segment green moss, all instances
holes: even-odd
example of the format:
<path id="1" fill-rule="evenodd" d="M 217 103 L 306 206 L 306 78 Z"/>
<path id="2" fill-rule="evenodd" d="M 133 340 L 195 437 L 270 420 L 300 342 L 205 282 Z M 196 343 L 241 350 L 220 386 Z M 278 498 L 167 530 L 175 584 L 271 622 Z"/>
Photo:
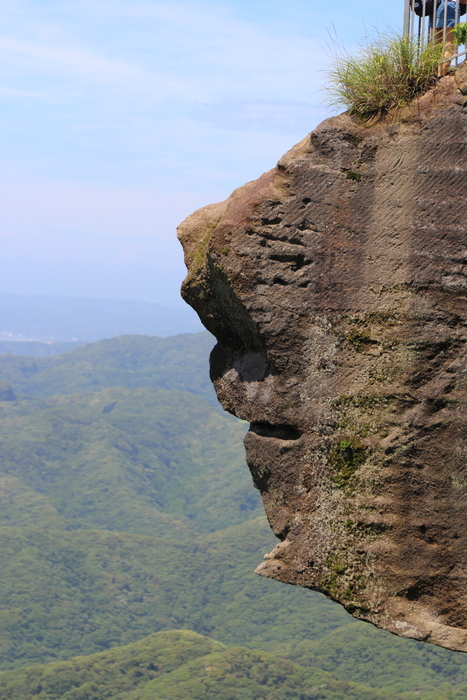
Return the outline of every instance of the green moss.
<path id="1" fill-rule="evenodd" d="M 367 615 L 372 609 L 363 601 L 353 601 L 349 604 L 346 604 L 345 607 L 347 611 L 354 615 L 358 617 L 359 614 L 363 615 Z"/>
<path id="2" fill-rule="evenodd" d="M 390 400 L 389 397 L 376 393 L 371 393 L 367 394 L 358 394 L 354 395 L 350 394 L 339 396 L 334 402 L 335 407 L 352 407 L 368 411 L 388 405 Z"/>
<path id="3" fill-rule="evenodd" d="M 213 232 L 219 223 L 222 217 L 219 217 L 214 220 L 208 228 L 205 235 L 203 236 L 196 249 L 190 267 L 190 273 L 195 274 L 201 270 L 205 265 L 207 249 Z"/>
<path id="4" fill-rule="evenodd" d="M 350 559 L 350 550 L 348 546 L 347 549 L 331 553 L 327 558 L 325 563 L 328 573 L 320 579 L 320 586 L 324 592 L 332 598 L 337 599 L 345 605 L 346 609 L 354 613 L 359 613 L 363 614 L 369 612 L 370 608 L 362 597 L 367 584 L 367 578 L 362 573 L 358 572 L 358 564 Z"/>
<path id="5" fill-rule="evenodd" d="M 400 314 L 396 312 L 392 312 L 374 311 L 375 312 L 366 313 L 359 316 L 354 316 L 350 318 L 351 322 L 360 325 L 376 325 L 382 327 L 391 327 L 395 325 L 400 318 Z"/>
<path id="6" fill-rule="evenodd" d="M 358 352 L 362 351 L 366 347 L 377 344 L 377 341 L 371 339 L 369 330 L 359 330 L 355 329 L 350 332 L 345 338 L 346 342 L 347 342 Z"/>
<path id="7" fill-rule="evenodd" d="M 387 383 L 390 378 L 389 373 L 387 368 L 381 368 L 373 367 L 369 372 L 369 379 L 368 384 L 372 385 L 373 384 L 380 384 Z"/>
<path id="8" fill-rule="evenodd" d="M 338 563 L 334 565 L 333 570 L 334 573 L 339 576 L 345 573 L 347 569 L 346 565 L 342 563 Z"/>
<path id="9" fill-rule="evenodd" d="M 332 570 L 329 574 L 321 579 L 320 584 L 320 588 L 328 595 L 335 598 L 338 594 L 340 589 L 339 583 L 339 579 L 343 572 L 339 573 L 338 571 Z"/>
<path id="10" fill-rule="evenodd" d="M 351 479 L 360 466 L 366 459 L 366 451 L 358 437 L 355 436 L 350 439 L 343 439 L 337 444 L 333 446 L 330 452 L 330 465 L 333 473 L 332 478 L 333 483 L 341 488 L 348 486 Z"/>
<path id="11" fill-rule="evenodd" d="M 346 179 L 349 179 L 353 181 L 360 182 L 362 177 L 363 176 L 359 173 L 355 171 L 349 169 L 343 168 L 342 171 L 346 173 Z"/>

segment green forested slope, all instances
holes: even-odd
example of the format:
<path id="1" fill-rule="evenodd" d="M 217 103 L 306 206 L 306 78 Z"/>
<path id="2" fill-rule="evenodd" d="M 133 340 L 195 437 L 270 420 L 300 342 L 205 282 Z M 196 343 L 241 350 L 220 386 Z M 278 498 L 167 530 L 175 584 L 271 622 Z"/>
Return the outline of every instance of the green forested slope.
<path id="1" fill-rule="evenodd" d="M 318 596 L 311 596 L 304 590 L 286 587 L 256 576 L 253 572 L 262 555 L 274 542 L 263 517 L 259 522 L 255 521 L 209 535 L 188 538 L 185 542 L 169 542 L 164 539 L 101 531 L 77 531 L 69 533 L 10 528 L 0 528 L 0 550 L 2 554 L 2 575 L 0 579 L 0 638 L 3 651 L 3 668 L 99 651 L 116 644 L 127 644 L 158 630 L 184 628 L 191 629 L 228 644 L 241 644 L 271 650 L 296 638 L 318 638 L 352 619 L 340 608 Z"/>
<path id="2" fill-rule="evenodd" d="M 467 660 L 465 654 L 452 652 L 441 648 L 400 638 L 379 630 L 368 624 L 352 623 L 334 629 L 318 641 L 314 640 L 297 639 L 284 645 L 281 654 L 306 667 L 315 666 L 331 672 L 333 676 L 378 688 L 385 688 L 396 694 L 417 688 L 422 698 L 431 697 L 425 694 L 435 690 L 439 693 L 451 689 L 453 685 L 463 686 L 467 697 Z M 442 696 L 434 694 L 435 699 Z"/>
<path id="3" fill-rule="evenodd" d="M 375 690 L 347 682 L 337 681 L 330 675 L 316 668 L 303 668 L 287 660 L 275 658 L 268 654 L 237 647 L 211 653 L 184 664 L 170 673 L 162 675 L 146 684 L 144 688 L 133 695 L 134 700 L 185 700 L 189 699 L 210 700 L 229 699 L 248 700 L 318 700 L 374 700 L 391 697 L 387 693 L 381 694 Z"/>
<path id="4" fill-rule="evenodd" d="M 363 686 L 335 680 L 332 675 L 315 668 L 305 668 L 268 654 L 240 647 L 230 648 L 189 631 L 174 631 L 157 633 L 131 645 L 48 665 L 27 667 L 17 671 L 0 673 L 0 700 L 79 700 L 102 700 L 106 698 L 117 700 L 227 700 L 234 698 L 241 700 L 311 700 L 320 698 L 326 700 L 373 700 L 396 697 Z"/>
<path id="5" fill-rule="evenodd" d="M 69 529 L 84 526 L 171 537 L 188 532 L 218 530 L 261 514 L 260 500 L 245 465 L 242 441 L 246 426 L 236 419 L 217 410 L 201 398 L 187 392 L 143 388 L 133 390 L 116 388 L 85 395 L 79 394 L 43 399 L 30 399 L 0 402 L 0 481 L 5 486 L 0 491 L 0 524 L 58 526 Z M 167 514 L 181 521 L 176 524 Z"/>
<path id="6" fill-rule="evenodd" d="M 0 380 L 10 382 L 16 392 L 36 396 L 96 391 L 103 388 L 119 386 L 130 388 L 145 387 L 154 387 L 166 389 L 178 389 L 198 394 L 217 406 L 217 402 L 208 375 L 208 355 L 216 341 L 208 332 L 161 338 L 142 336 L 122 336 L 89 344 L 66 353 L 44 358 L 9 355 L 0 355 Z"/>
<path id="7" fill-rule="evenodd" d="M 212 700 L 311 700 L 315 699 L 459 700 L 467 697 L 467 661 L 463 655 L 398 638 L 356 621 L 322 595 L 259 578 L 252 571 L 275 543 L 262 512 L 244 460 L 242 439 L 246 426 L 199 396 L 207 393 L 206 356 L 202 359 L 202 347 L 209 335 L 190 336 L 169 340 L 163 351 L 159 339 L 118 338 L 75 350 L 32 373 L 13 367 L 12 360 L 25 360 L 25 368 L 38 361 L 30 358 L 4 358 L 19 399 L 4 391 L 0 396 L 0 669 L 19 668 L 0 676 L 5 699 L 116 700 Z M 173 660 L 157 676 L 146 657 L 162 653 Z M 179 650 L 190 638 L 203 652 L 198 658 Z M 99 676 L 106 665 L 121 669 L 102 685 Z M 178 388 L 183 377 L 198 377 L 187 393 Z M 58 661 L 62 666 L 48 665 L 25 671 L 20 668 L 32 663 Z M 63 674 L 76 677 L 78 685 L 60 685 Z M 104 656 L 66 662 L 67 658 L 98 653 Z M 189 630 L 208 636 L 227 646 L 200 639 Z M 266 652 L 290 661 L 271 661 Z"/>
<path id="8" fill-rule="evenodd" d="M 467 684 L 453 689 L 432 688 L 422 691 L 417 687 L 399 692 L 388 689 L 379 689 L 347 680 L 333 678 L 332 674 L 313 666 L 303 666 L 267 653 L 240 647 L 228 647 L 189 630 L 159 632 L 132 644 L 91 655 L 75 657 L 69 660 L 42 665 L 27 666 L 15 671 L 0 672 L 0 700 L 162 700 L 420 700 L 466 700 Z"/>
<path id="9" fill-rule="evenodd" d="M 305 667 L 320 668 L 339 680 L 362 684 L 396 694 L 417 688 L 425 693 L 467 685 L 467 661 L 463 655 L 395 637 L 353 620 L 337 605 L 314 593 L 257 577 L 253 572 L 259 553 L 272 545 L 266 522 L 262 519 L 182 543 L 135 535 L 97 531 L 62 533 L 10 528 L 1 528 L 2 575 L 0 581 L 0 637 L 4 669 L 39 661 L 48 661 L 101 651 L 111 646 L 128 644 L 156 631 L 182 628 L 194 630 L 229 645 L 241 645 L 287 657 Z"/>
<path id="10" fill-rule="evenodd" d="M 67 698 L 85 698 L 98 700 L 109 697 L 120 697 L 129 698 L 128 693 L 138 688 L 144 688 L 148 682 L 161 675 L 169 673 L 189 662 L 214 652 L 225 650 L 223 645 L 189 631 L 161 632 L 122 648 L 116 648 L 90 656 L 82 656 L 66 662 L 58 662 L 44 666 L 30 666 L 15 672 L 0 672 L 0 700 L 31 700 L 39 698 L 46 700 L 61 700 L 65 693 Z"/>

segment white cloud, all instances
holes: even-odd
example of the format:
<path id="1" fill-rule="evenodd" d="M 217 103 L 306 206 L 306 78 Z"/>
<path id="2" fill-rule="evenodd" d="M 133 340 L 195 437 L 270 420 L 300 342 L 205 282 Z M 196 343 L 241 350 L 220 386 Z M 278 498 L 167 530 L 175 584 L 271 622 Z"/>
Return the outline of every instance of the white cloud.
<path id="1" fill-rule="evenodd" d="M 193 100 L 213 100 L 219 94 L 236 92 L 266 96 L 279 85 L 289 96 L 301 87 L 305 75 L 313 82 L 313 67 L 324 66 L 325 58 L 316 38 L 282 36 L 278 28 L 269 28 L 242 21 L 224 7 L 190 2 L 154 3 L 106 2 L 104 15 L 101 3 L 71 3 L 59 13 L 51 11 L 47 22 L 35 2 L 17 3 L 23 8 L 25 22 L 17 23 L 0 19 L 0 46 L 8 65 L 6 77 L 25 76 L 31 71 L 42 80 L 48 81 L 53 76 L 61 76 L 64 81 L 79 77 L 91 83 L 114 83 L 132 94 L 136 92 L 150 100 L 160 101 L 166 99 Z"/>
<path id="2" fill-rule="evenodd" d="M 38 60 L 47 65 L 47 69 L 57 70 L 62 72 L 68 71 L 72 68 L 94 75 L 117 76 L 122 76 L 132 79 L 141 77 L 141 71 L 137 66 L 133 66 L 126 62 L 111 60 L 103 56 L 81 48 L 72 48 L 61 46 L 48 46 L 42 43 L 14 39 L 0 34 L 0 50 L 10 54 L 18 54 Z"/>

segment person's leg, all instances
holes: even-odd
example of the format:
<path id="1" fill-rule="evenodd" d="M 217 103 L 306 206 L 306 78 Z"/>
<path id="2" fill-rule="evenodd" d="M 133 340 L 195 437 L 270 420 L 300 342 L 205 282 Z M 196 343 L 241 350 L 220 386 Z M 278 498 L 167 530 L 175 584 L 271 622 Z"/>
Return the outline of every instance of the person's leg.
<path id="1" fill-rule="evenodd" d="M 456 9 L 457 3 L 452 1 L 445 1 L 439 5 L 436 12 L 435 41 L 444 45 L 443 58 L 446 59 L 450 58 L 454 52 L 454 28 L 456 21 Z M 446 61 L 440 65 L 438 71 L 438 77 L 446 76 L 450 66 L 450 61 Z"/>

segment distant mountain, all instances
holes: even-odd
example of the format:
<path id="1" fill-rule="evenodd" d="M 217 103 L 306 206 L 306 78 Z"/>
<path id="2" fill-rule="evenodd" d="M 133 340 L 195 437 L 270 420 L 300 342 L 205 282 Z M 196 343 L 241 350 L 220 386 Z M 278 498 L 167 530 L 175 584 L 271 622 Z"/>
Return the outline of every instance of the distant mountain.
<path id="1" fill-rule="evenodd" d="M 98 391 L 103 388 L 120 386 L 129 388 L 146 387 L 183 390 L 200 395 L 212 404 L 219 406 L 209 378 L 208 356 L 216 340 L 208 332 L 162 338 L 139 336 L 122 336 L 89 344 L 59 355 L 41 358 L 7 355 L 0 356 L 0 379 L 11 384 L 15 392 L 35 396 L 48 396 L 81 392 Z"/>
<path id="2" fill-rule="evenodd" d="M 22 356 L 41 357 L 47 357 L 66 352 L 86 344 L 84 341 L 66 342 L 25 341 L 0 341 L 0 356 L 4 354 L 9 354 Z"/>
<path id="3" fill-rule="evenodd" d="M 82 341 L 89 342 L 124 334 L 141 334 L 162 337 L 178 334 L 201 332 L 203 328 L 193 310 L 187 306 L 172 308 L 153 303 L 131 300 L 115 300 L 44 296 L 29 296 L 6 294 L 0 294 L 0 341 L 17 340 L 30 340 L 50 342 L 69 342 Z"/>

